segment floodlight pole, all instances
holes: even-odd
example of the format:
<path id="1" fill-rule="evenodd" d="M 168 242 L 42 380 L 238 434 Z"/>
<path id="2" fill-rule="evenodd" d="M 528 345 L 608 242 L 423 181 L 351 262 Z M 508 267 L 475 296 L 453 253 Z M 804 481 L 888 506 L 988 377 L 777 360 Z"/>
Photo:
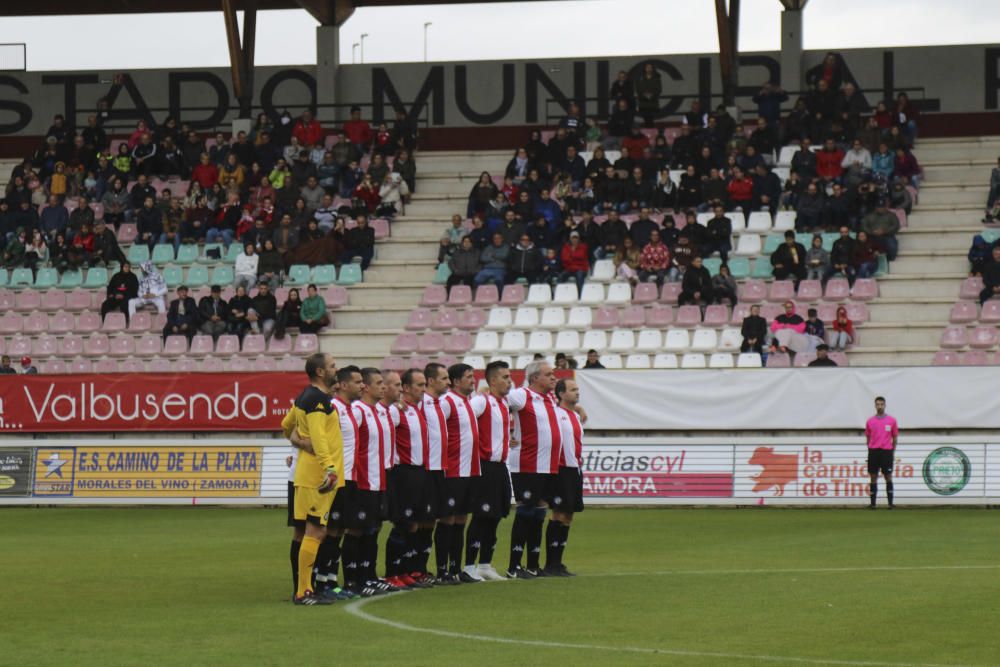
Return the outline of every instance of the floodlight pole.
<path id="1" fill-rule="evenodd" d="M 423 44 L 424 58 L 424 62 L 428 62 L 428 29 L 432 24 L 432 22 L 424 22 L 424 40 Z"/>
<path id="2" fill-rule="evenodd" d="M 364 39 L 370 35 L 367 32 L 360 35 L 360 63 L 364 65 Z"/>

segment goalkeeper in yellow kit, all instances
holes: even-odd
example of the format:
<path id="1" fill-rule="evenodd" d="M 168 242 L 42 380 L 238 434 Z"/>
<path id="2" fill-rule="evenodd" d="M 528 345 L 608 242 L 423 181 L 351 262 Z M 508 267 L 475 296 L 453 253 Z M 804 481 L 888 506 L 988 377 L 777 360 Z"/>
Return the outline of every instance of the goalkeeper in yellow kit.
<path id="1" fill-rule="evenodd" d="M 299 396 L 282 422 L 282 429 L 286 436 L 295 436 L 310 443 L 310 447 L 301 449 L 297 459 L 294 478 L 294 518 L 296 522 L 304 522 L 305 532 L 298 554 L 298 582 L 294 603 L 300 605 L 332 604 L 333 600 L 313 593 L 311 579 L 320 544 L 325 537 L 330 508 L 338 489 L 344 486 L 343 463 L 343 445 L 338 414 L 332 405 L 330 391 L 336 382 L 336 362 L 331 355 L 321 353 L 310 356 L 306 363 L 306 371 L 311 383 Z"/>

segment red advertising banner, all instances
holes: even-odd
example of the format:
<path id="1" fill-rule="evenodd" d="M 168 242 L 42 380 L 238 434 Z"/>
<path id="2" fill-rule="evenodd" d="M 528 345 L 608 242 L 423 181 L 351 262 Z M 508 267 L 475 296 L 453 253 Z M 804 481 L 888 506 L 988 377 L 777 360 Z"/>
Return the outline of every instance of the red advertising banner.
<path id="1" fill-rule="evenodd" d="M 259 373 L 199 374 L 115 374 L 15 376 L 0 380 L 0 430 L 7 432 L 103 432 L 143 430 L 148 431 L 275 431 L 293 400 L 307 384 L 304 373 Z"/>

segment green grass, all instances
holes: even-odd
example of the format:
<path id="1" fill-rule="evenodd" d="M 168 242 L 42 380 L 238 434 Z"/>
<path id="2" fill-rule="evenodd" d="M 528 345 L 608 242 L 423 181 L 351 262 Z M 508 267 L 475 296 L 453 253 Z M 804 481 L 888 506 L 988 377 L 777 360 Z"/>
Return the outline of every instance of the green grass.
<path id="1" fill-rule="evenodd" d="M 1000 663 L 1000 524 L 995 512 L 971 509 L 878 511 L 828 510 L 589 510 L 576 519 L 565 559 L 579 578 L 490 583 L 415 592 L 324 608 L 294 608 L 289 602 L 288 539 L 283 510 L 190 508 L 120 509 L 0 509 L 0 619 L 0 665 L 261 665 L 304 664 L 515 665 L 610 664 L 730 665 L 843 663 L 984 665 Z M 548 646 L 443 637 L 377 623 L 365 614 L 399 624 L 470 635 L 561 644 Z M 508 521 L 502 524 L 496 564 L 505 566 Z M 793 658 L 782 663 L 763 656 Z"/>

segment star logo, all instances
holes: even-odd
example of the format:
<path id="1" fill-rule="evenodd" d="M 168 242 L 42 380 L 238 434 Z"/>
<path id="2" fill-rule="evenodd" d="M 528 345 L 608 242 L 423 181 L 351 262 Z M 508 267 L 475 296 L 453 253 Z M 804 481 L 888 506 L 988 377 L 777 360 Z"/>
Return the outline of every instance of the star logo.
<path id="1" fill-rule="evenodd" d="M 68 460 L 60 458 L 58 452 L 52 452 L 48 458 L 43 461 L 46 465 L 45 477 L 56 476 L 62 479 L 62 468 L 68 461 Z"/>

